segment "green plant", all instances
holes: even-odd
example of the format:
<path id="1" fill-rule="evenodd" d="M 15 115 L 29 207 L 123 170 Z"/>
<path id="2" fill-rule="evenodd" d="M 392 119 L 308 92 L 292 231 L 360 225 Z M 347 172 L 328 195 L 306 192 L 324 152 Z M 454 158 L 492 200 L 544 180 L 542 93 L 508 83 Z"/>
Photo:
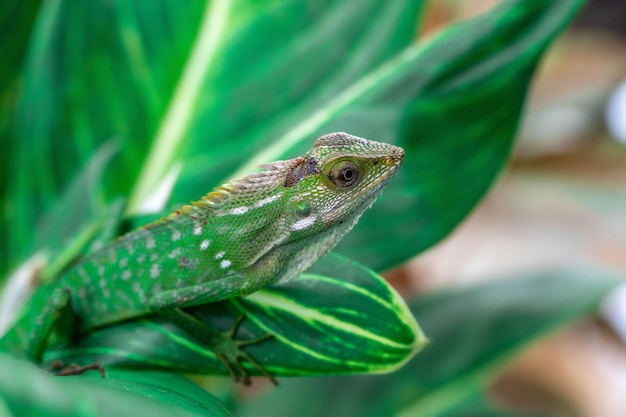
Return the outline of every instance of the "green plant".
<path id="1" fill-rule="evenodd" d="M 380 200 L 341 243 L 335 255 L 326 258 L 301 280 L 284 287 L 264 290 L 248 298 L 198 308 L 195 312 L 216 328 L 224 328 L 243 310 L 250 318 L 241 331 L 252 337 L 268 330 L 278 336 L 271 342 L 248 348 L 276 375 L 319 375 L 379 372 L 401 366 L 425 341 L 399 296 L 374 273 L 402 263 L 445 237 L 479 201 L 505 163 L 515 135 L 529 82 L 544 51 L 580 7 L 582 0 L 508 0 L 484 16 L 451 27 L 430 38 L 416 42 L 423 1 L 336 0 L 246 1 L 214 0 L 210 2 L 91 2 L 78 4 L 5 1 L 0 7 L 0 21 L 21 29 L 2 35 L 14 49 L 2 51 L 7 56 L 25 57 L 22 65 L 3 65 L 1 140 L 8 152 L 3 165 L 1 239 L 6 256 L 0 259 L 2 277 L 28 259 L 45 259 L 41 279 L 52 279 L 73 259 L 100 242 L 199 197 L 224 180 L 252 170 L 257 164 L 300 154 L 319 134 L 339 130 L 400 145 L 406 149 L 405 166 Z M 290 415 L 304 411 L 283 396 L 318 393 L 320 411 L 337 415 L 460 415 L 463 409 L 484 406 L 482 390 L 489 375 L 518 347 L 549 330 L 593 309 L 599 298 L 614 285 L 613 279 L 589 280 L 577 275 L 557 274 L 550 277 L 558 285 L 580 284 L 581 292 L 568 298 L 553 287 L 543 292 L 548 319 L 527 320 L 533 311 L 514 316 L 504 303 L 497 312 L 479 301 L 491 291 L 501 291 L 520 305 L 537 296 L 530 291 L 539 281 L 528 281 L 431 296 L 411 302 L 412 313 L 424 324 L 435 345 L 449 348 L 429 350 L 390 376 L 351 381 L 380 396 L 376 406 L 361 410 L 356 388 L 339 407 L 323 386 L 338 388 L 326 380 L 296 382 L 282 379 L 284 386 L 239 412 L 255 414 L 260 409 Z M 0 387 L 5 408 L 12 411 L 29 404 L 33 413 L 65 415 L 71 413 L 100 414 L 105 403 L 122 414 L 139 408 L 165 414 L 222 415 L 227 413 L 211 395 L 171 372 L 221 373 L 225 371 L 212 355 L 172 325 L 153 318 L 100 330 L 70 346 L 62 345 L 49 352 L 49 360 L 100 361 L 110 368 L 107 380 L 86 373 L 79 380 L 54 378 L 28 365 L 3 357 Z M 461 328 L 498 319 L 504 327 L 520 322 L 529 324 L 505 337 L 494 336 L 462 358 L 457 367 L 444 366 L 451 349 L 468 343 Z M 122 366 L 160 368 L 160 372 L 118 369 Z M 457 309 L 475 301 L 474 314 Z M 34 393 L 29 390 L 33 380 L 45 387 Z"/>

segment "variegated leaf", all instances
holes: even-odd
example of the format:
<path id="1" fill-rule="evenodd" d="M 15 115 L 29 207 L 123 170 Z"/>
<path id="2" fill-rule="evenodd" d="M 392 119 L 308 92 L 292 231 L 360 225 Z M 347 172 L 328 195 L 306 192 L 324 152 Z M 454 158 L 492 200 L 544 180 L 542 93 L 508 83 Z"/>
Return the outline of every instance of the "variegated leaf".
<path id="1" fill-rule="evenodd" d="M 337 255 L 329 255 L 297 280 L 287 284 L 266 289 L 245 298 L 195 308 L 190 311 L 210 326 L 225 330 L 243 313 L 246 317 L 237 335 L 239 339 L 255 338 L 268 333 L 274 337 L 245 349 L 275 375 L 314 375 L 388 372 L 399 367 L 425 345 L 426 339 L 403 300 L 381 277 L 364 267 Z M 66 363 L 85 363 L 97 362 L 109 366 L 158 367 L 190 372 L 226 374 L 226 369 L 211 351 L 173 325 L 155 317 L 101 329 L 89 335 L 75 344 L 52 351 L 48 360 L 60 360 Z"/>

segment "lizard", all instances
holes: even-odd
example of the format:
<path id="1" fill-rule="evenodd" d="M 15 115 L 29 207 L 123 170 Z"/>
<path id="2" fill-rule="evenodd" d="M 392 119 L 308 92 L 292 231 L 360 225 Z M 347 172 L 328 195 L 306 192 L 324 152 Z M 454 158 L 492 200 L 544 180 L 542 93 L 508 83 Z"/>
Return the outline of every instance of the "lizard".
<path id="1" fill-rule="evenodd" d="M 168 216 L 130 232 L 77 261 L 55 280 L 38 288 L 13 325 L 0 340 L 0 349 L 39 364 L 60 319 L 68 314 L 73 320 L 72 337 L 77 337 L 93 329 L 150 315 L 158 315 L 172 322 L 214 350 L 236 381 L 242 376 L 244 383 L 249 384 L 249 378 L 239 361 L 247 360 L 275 382 L 258 363 L 241 349 L 246 344 L 258 342 L 265 337 L 250 341 L 232 341 L 239 319 L 229 332 L 220 332 L 205 325 L 184 309 L 246 295 L 268 285 L 285 282 L 294 279 L 335 246 L 342 236 L 352 228 L 366 209 L 371 206 L 397 171 L 405 156 L 402 148 L 338 132 L 325 135 L 317 139 L 312 148 L 302 156 L 265 165 L 259 171 L 224 184 L 197 201 L 175 211 Z M 84 369 L 95 369 L 92 364 Z M 75 373 L 71 370 L 59 374 Z"/>

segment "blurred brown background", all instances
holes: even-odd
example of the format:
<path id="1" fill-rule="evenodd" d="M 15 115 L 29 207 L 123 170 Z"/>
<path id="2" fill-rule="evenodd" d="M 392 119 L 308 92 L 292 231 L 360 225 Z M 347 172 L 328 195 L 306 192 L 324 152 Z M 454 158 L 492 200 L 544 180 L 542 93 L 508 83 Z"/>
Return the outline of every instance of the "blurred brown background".
<path id="1" fill-rule="evenodd" d="M 626 0 L 593 0 L 588 2 L 576 21 L 552 48 L 534 84 L 512 161 L 488 196 L 454 233 L 438 246 L 401 269 L 387 274 L 393 283 L 406 294 L 423 292 L 445 286 L 459 286 L 515 272 L 567 265 L 589 265 L 626 270 L 626 114 Z M 558 416 L 625 417 L 626 412 L 626 333 L 617 331 L 620 325 L 626 328 L 626 290 L 623 295 L 617 295 L 602 317 L 578 323 L 528 348 L 493 385 L 493 397 L 509 408 L 535 411 Z M 431 3 L 421 35 L 428 35 L 451 22 L 480 14 L 495 4 L 498 0 L 438 0 Z M 618 93 L 620 85 L 624 86 L 622 99 Z"/>

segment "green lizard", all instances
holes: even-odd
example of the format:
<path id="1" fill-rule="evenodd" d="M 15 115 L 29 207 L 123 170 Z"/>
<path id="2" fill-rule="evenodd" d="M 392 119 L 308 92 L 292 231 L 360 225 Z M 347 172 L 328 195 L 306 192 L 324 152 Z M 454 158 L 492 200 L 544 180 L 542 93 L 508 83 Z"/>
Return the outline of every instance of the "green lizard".
<path id="1" fill-rule="evenodd" d="M 247 359 L 268 376 L 256 361 L 240 349 L 243 345 L 259 341 L 233 341 L 236 326 L 230 332 L 222 333 L 210 329 L 184 310 L 185 308 L 246 295 L 265 286 L 295 278 L 331 249 L 345 233 L 350 230 L 364 211 L 371 206 L 402 163 L 404 152 L 401 148 L 360 138 L 343 133 L 332 133 L 318 139 L 311 150 L 301 157 L 266 165 L 262 171 L 223 185 L 197 202 L 177 210 L 168 217 L 131 232 L 77 262 L 57 280 L 38 289 L 23 313 L 0 341 L 1 349 L 39 363 L 61 316 L 75 318 L 74 337 L 98 327 L 153 314 L 165 317 L 213 349 L 235 378 L 240 377 L 229 365 L 234 364 L 246 383 L 248 377 L 239 362 Z"/>

